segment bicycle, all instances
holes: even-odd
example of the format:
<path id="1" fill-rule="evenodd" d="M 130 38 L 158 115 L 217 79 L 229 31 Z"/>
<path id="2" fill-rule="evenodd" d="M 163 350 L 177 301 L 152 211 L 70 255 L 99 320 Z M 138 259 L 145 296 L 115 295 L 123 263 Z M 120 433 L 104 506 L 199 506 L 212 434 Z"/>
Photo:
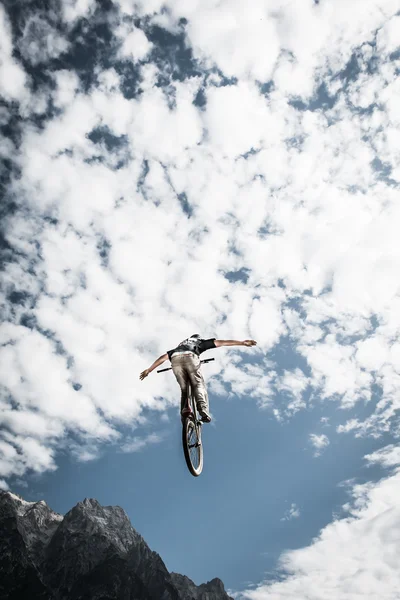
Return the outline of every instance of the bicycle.
<path id="1" fill-rule="evenodd" d="M 203 423 L 199 418 L 195 400 L 191 387 L 190 382 L 187 383 L 186 404 L 182 411 L 182 441 L 184 454 L 187 466 L 191 474 L 196 477 L 201 474 L 203 467 L 203 446 L 201 438 L 201 431 Z M 210 358 L 199 361 L 202 363 L 207 363 L 215 360 L 214 358 Z M 158 373 L 172 370 L 172 367 L 157 370 Z"/>

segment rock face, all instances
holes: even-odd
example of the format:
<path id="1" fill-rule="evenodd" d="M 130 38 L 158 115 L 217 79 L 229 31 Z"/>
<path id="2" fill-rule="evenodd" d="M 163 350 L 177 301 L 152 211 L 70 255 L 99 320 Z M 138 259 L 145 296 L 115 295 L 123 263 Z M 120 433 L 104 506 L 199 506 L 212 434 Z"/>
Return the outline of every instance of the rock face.
<path id="1" fill-rule="evenodd" d="M 179 598 L 191 600 L 212 600 L 229 599 L 230 597 L 226 594 L 223 583 L 220 579 L 216 578 L 212 579 L 210 582 L 196 586 L 188 577 L 175 573 L 171 573 L 172 580 L 175 586 L 178 590 L 180 594 Z"/>
<path id="2" fill-rule="evenodd" d="M 0 600 L 232 600 L 225 592 L 223 584 L 218 578 L 197 587 L 188 577 L 173 573 L 169 573 L 159 555 L 152 551 L 131 525 L 126 513 L 119 507 L 103 507 L 95 499 L 86 499 L 78 504 L 63 517 L 50 509 L 45 502 L 27 502 L 12 493 L 0 491 Z"/>

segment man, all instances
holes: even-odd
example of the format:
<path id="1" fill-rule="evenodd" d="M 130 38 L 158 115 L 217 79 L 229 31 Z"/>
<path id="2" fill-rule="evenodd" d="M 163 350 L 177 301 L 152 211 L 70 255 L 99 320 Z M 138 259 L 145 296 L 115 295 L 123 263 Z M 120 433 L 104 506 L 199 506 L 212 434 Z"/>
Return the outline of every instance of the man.
<path id="1" fill-rule="evenodd" d="M 209 413 L 208 400 L 208 396 L 205 384 L 200 368 L 200 354 L 207 350 L 224 346 L 255 346 L 257 342 L 253 340 L 248 340 L 240 341 L 232 340 L 202 339 L 199 334 L 193 334 L 191 337 L 184 340 L 175 348 L 160 356 L 149 368 L 144 370 L 140 375 L 141 380 L 148 376 L 152 371 L 168 359 L 170 360 L 173 372 L 181 388 L 181 415 L 186 405 L 186 395 L 187 383 L 189 380 L 196 400 L 196 405 L 203 422 L 209 423 L 212 419 Z"/>

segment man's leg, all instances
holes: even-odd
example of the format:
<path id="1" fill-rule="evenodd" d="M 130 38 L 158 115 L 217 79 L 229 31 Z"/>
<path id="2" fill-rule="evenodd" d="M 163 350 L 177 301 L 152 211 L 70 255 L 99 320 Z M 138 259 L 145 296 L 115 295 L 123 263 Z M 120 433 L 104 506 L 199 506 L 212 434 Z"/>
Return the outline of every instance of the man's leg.
<path id="1" fill-rule="evenodd" d="M 182 359 L 183 357 L 178 356 L 176 357 L 172 357 L 171 364 L 172 369 L 174 374 L 181 389 L 181 413 L 186 405 L 187 401 L 187 386 L 188 376 L 187 372 L 186 367 Z"/>
<path id="2" fill-rule="evenodd" d="M 185 362 L 188 375 L 196 401 L 197 409 L 205 422 L 210 422 L 211 418 L 209 414 L 209 406 L 208 395 L 205 382 L 201 370 L 200 358 L 196 357 L 193 358 L 188 356 Z"/>

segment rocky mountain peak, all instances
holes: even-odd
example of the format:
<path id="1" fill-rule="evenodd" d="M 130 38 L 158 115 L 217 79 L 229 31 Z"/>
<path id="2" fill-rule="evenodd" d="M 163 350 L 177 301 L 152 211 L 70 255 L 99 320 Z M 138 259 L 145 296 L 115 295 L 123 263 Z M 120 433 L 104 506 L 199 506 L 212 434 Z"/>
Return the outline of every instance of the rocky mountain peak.
<path id="1" fill-rule="evenodd" d="M 89 539 L 92 541 L 96 538 L 101 547 L 111 545 L 118 552 L 126 553 L 132 545 L 138 542 L 141 537 L 133 528 L 124 510 L 118 506 L 101 506 L 97 500 L 86 498 L 80 502 L 65 515 L 63 523 L 59 533 L 64 535 L 77 536 L 76 541 L 80 543 Z"/>
<path id="2" fill-rule="evenodd" d="M 192 580 L 185 576 L 175 573 L 171 573 L 172 580 L 176 588 L 180 591 L 182 598 L 186 598 L 188 600 L 227 600 L 230 598 L 226 593 L 223 583 L 219 578 L 215 578 L 210 581 L 199 586 L 196 586 Z"/>
<path id="3" fill-rule="evenodd" d="M 8 518 L 15 519 L 15 525 L 24 542 L 26 548 L 35 562 L 40 562 L 43 558 L 42 554 L 49 541 L 63 519 L 63 517 L 50 509 L 45 501 L 32 502 L 28 502 L 16 495 L 9 492 L 0 492 L 0 512 L 2 508 L 8 511 Z"/>
<path id="4" fill-rule="evenodd" d="M 0 538 L 0 599 L 28 598 L 32 600 L 224 600 L 230 600 L 224 589 L 223 583 L 217 578 L 198 586 L 185 576 L 174 573 L 169 573 L 159 555 L 151 550 L 141 536 L 132 526 L 124 510 L 118 506 L 102 506 L 96 499 L 86 498 L 70 510 L 64 517 L 54 512 L 44 501 L 29 502 L 10 492 L 0 492 L 0 526 L 3 534 Z"/>

